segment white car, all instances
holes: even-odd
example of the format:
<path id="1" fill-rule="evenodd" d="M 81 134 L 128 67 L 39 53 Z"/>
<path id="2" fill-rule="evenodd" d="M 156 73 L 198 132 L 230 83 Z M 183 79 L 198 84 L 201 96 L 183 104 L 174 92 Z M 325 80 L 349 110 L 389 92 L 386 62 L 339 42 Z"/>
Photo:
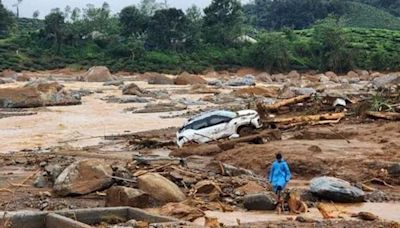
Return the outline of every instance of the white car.
<path id="1" fill-rule="evenodd" d="M 236 112 L 220 110 L 203 113 L 188 120 L 177 133 L 177 146 L 182 147 L 185 143 L 192 142 L 198 143 L 200 144 L 224 138 L 243 136 L 248 135 L 252 130 L 263 127 L 259 115 L 255 110 L 243 110 Z"/>

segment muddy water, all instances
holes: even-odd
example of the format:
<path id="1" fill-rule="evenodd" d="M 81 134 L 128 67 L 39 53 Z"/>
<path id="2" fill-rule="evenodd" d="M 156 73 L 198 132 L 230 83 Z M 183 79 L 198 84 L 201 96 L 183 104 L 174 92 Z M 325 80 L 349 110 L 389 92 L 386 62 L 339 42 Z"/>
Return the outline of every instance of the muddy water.
<path id="1" fill-rule="evenodd" d="M 400 222 L 400 204 L 392 203 L 364 203 L 362 204 L 339 204 L 331 205 L 333 210 L 331 211 L 333 215 L 339 216 L 344 219 L 348 220 L 353 219 L 350 214 L 361 212 L 370 212 L 378 216 L 382 219 L 392 221 Z M 285 221 L 289 219 L 295 219 L 298 215 L 283 214 L 279 215 L 272 211 L 255 211 L 250 212 L 242 211 L 230 212 L 206 211 L 206 216 L 211 217 L 218 218 L 219 221 L 225 225 L 230 226 L 238 225 L 238 220 L 242 224 L 246 223 L 250 223 L 274 221 Z M 308 213 L 301 215 L 303 216 L 317 220 L 322 220 L 323 218 L 319 212 L 317 208 L 311 208 Z M 204 218 L 200 218 L 194 222 L 199 225 L 204 225 Z M 335 209 L 336 213 L 333 213 Z"/>
<path id="2" fill-rule="evenodd" d="M 126 132 L 137 132 L 177 126 L 181 125 L 184 120 L 180 118 L 168 119 L 160 119 L 162 113 L 148 114 L 135 114 L 124 112 L 123 109 L 134 106 L 140 107 L 144 105 L 128 104 L 121 104 L 107 103 L 99 98 L 112 95 L 121 96 L 121 91 L 116 87 L 105 87 L 100 83 L 67 82 L 69 83 L 63 83 L 67 89 L 80 89 L 80 88 L 93 90 L 102 89 L 104 93 L 96 93 L 82 99 L 83 104 L 76 106 L 69 106 L 51 107 L 40 109 L 37 115 L 6 118 L 0 120 L 0 153 L 40 147 L 47 147 L 65 143 L 72 146 L 79 147 L 97 144 L 102 136 L 112 134 L 118 134 Z M 10 86 L 20 86 L 20 84 L 14 84 Z"/>

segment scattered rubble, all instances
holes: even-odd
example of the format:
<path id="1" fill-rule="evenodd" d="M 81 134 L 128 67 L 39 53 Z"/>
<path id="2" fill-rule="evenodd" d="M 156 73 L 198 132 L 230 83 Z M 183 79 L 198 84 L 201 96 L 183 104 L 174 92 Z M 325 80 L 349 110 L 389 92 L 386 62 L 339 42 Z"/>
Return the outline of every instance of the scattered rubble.
<path id="1" fill-rule="evenodd" d="M 151 196 L 149 194 L 138 189 L 120 186 L 114 186 L 107 190 L 106 203 L 104 204 L 108 207 L 124 206 L 128 206 L 138 208 L 148 208 L 157 207 L 161 205 L 159 201 Z"/>
<path id="2" fill-rule="evenodd" d="M 238 78 L 230 80 L 225 83 L 228 86 L 254 86 L 256 85 L 256 81 L 254 76 L 250 75 L 247 75 L 242 78 Z"/>

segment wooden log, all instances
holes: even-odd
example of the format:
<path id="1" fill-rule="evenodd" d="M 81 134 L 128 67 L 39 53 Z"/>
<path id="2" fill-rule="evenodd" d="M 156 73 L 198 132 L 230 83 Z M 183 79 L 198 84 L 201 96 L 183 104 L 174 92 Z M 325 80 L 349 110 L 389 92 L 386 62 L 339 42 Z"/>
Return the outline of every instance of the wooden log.
<path id="1" fill-rule="evenodd" d="M 271 139 L 278 138 L 276 130 L 270 131 L 263 132 L 259 134 L 242 137 L 221 142 L 217 143 L 203 144 L 191 145 L 181 148 L 175 150 L 170 153 L 170 156 L 183 157 L 187 157 L 192 155 L 205 156 L 212 156 L 227 150 L 233 149 L 237 143 L 246 143 L 263 144 L 263 137 L 270 136 Z"/>
<path id="2" fill-rule="evenodd" d="M 297 116 L 293 117 L 279 117 L 268 120 L 267 123 L 282 123 L 280 124 L 287 123 L 287 124 L 294 123 L 303 122 L 310 123 L 323 121 L 330 120 L 339 120 L 345 117 L 345 113 L 341 112 L 343 113 L 331 113 L 316 115 Z"/>
<path id="3" fill-rule="evenodd" d="M 393 121 L 400 120 L 400 113 L 392 112 L 377 112 L 369 111 L 365 113 L 368 114 L 366 115 L 373 117 L 382 119 L 393 120 Z"/>
<path id="4" fill-rule="evenodd" d="M 258 107 L 261 108 L 265 111 L 275 111 L 282 107 L 289 105 L 290 105 L 305 101 L 311 97 L 311 94 L 307 95 L 303 95 L 292 98 L 279 101 L 272 104 L 260 104 L 262 105 Z"/>

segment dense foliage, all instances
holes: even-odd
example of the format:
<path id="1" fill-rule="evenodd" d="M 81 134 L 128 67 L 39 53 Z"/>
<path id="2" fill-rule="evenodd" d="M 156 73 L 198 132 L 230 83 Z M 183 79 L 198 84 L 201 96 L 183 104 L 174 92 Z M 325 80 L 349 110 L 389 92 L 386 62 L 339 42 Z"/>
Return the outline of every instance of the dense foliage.
<path id="1" fill-rule="evenodd" d="M 100 7 L 89 5 L 83 9 L 55 9 L 42 20 L 21 18 L 16 20 L 0 3 L 0 29 L 6 36 L 0 39 L 0 70 L 10 68 L 17 70 L 41 70 L 65 67 L 86 68 L 95 65 L 105 65 L 114 71 L 159 71 L 177 73 L 182 71 L 199 72 L 208 69 L 222 70 L 247 66 L 260 68 L 272 72 L 296 69 L 333 70 L 341 73 L 354 68 L 388 70 L 400 69 L 400 31 L 394 30 L 400 28 L 399 18 L 387 10 L 387 4 L 377 9 L 373 0 L 360 2 L 333 0 L 258 0 L 242 6 L 238 0 L 214 0 L 203 11 L 195 6 L 189 8 L 186 12 L 160 4 L 153 0 L 142 0 L 140 4 L 125 7 L 119 14 L 112 14 L 107 3 Z"/>

